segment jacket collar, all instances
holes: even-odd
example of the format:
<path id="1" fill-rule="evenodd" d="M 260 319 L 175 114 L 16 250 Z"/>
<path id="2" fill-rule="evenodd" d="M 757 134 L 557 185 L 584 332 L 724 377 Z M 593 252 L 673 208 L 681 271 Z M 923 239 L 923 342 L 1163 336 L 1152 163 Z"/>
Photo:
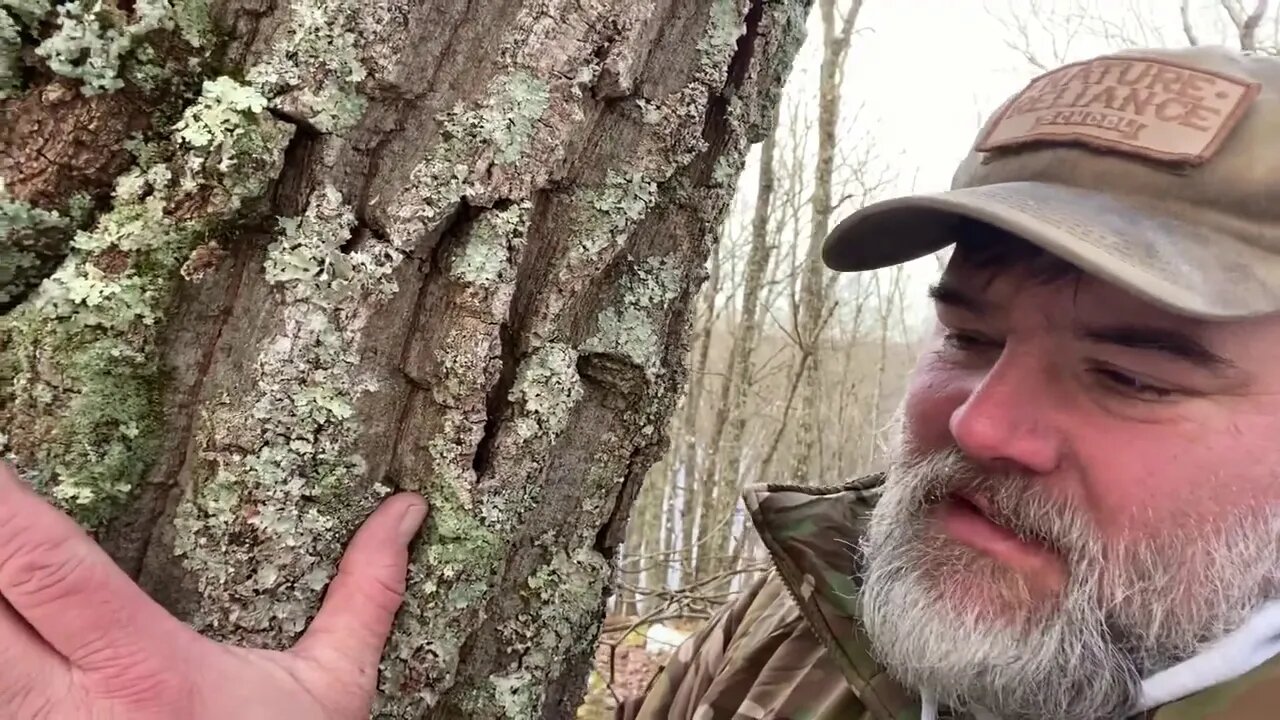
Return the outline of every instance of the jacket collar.
<path id="1" fill-rule="evenodd" d="M 870 476 L 839 486 L 826 488 L 783 485 L 754 486 L 746 489 L 743 501 L 779 574 L 810 626 L 835 660 L 852 689 L 876 720 L 903 720 L 919 718 L 920 699 L 891 678 L 869 654 L 869 642 L 857 620 L 859 596 L 856 571 L 857 545 L 881 491 L 882 476 Z"/>
<path id="2" fill-rule="evenodd" d="M 857 546 L 881 492 L 883 475 L 872 475 L 835 487 L 815 487 L 784 485 L 749 486 L 744 493 L 745 505 L 778 573 L 809 625 L 837 662 L 848 683 L 876 720 L 919 720 L 921 698 L 895 681 L 871 658 L 868 640 L 858 621 Z M 1280 654 L 1238 676 L 1188 696 L 1172 697 L 1173 701 L 1145 714 L 1155 720 L 1205 720 L 1230 717 L 1234 720 L 1271 720 L 1280 706 Z"/>

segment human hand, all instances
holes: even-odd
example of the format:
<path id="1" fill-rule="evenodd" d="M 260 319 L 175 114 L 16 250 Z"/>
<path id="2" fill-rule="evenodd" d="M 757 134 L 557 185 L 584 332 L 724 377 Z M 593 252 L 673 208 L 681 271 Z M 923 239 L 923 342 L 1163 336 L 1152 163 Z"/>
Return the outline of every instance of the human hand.
<path id="1" fill-rule="evenodd" d="M 17 719 L 170 720 L 258 719 L 351 720 L 369 718 L 380 656 L 404 592 L 409 542 L 426 516 L 425 501 L 406 492 L 386 500 L 367 520 L 350 542 L 318 615 L 296 645 L 286 652 L 247 649 L 213 642 L 180 622 L 147 596 L 75 522 L 27 489 L 8 465 L 0 461 L 0 717 Z"/>

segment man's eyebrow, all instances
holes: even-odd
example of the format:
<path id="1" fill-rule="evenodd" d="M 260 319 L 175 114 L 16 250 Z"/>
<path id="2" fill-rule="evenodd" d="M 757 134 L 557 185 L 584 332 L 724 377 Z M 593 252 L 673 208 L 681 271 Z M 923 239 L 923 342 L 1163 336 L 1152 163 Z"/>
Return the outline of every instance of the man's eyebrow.
<path id="1" fill-rule="evenodd" d="M 1150 326 L 1126 325 L 1102 328 L 1082 329 L 1080 335 L 1090 341 L 1163 354 L 1215 372 L 1223 372 L 1237 369 L 1236 363 L 1210 350 L 1201 342 L 1187 333 L 1169 328 Z"/>
<path id="2" fill-rule="evenodd" d="M 985 312 L 986 304 L 981 300 L 948 283 L 942 281 L 930 286 L 928 294 L 933 301 L 939 304 L 964 310 L 977 314 Z"/>

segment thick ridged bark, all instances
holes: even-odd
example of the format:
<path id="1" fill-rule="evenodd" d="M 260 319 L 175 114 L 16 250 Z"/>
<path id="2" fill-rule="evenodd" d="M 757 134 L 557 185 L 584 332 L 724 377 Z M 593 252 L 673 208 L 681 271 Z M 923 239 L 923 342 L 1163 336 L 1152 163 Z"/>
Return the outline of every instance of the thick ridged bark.
<path id="1" fill-rule="evenodd" d="M 136 0 L 83 14 L 92 3 L 27 0 L 0 6 L 0 257 L 10 272 L 0 297 L 0 447 L 34 484 L 73 513 L 156 598 L 204 633 L 237 643 L 278 647 L 292 642 L 314 612 L 347 537 L 381 497 L 397 487 L 422 491 L 433 509 L 414 557 L 406 603 L 383 660 L 377 718 L 568 718 L 583 689 L 617 544 L 644 473 L 658 457 L 684 373 L 690 310 L 748 143 L 762 138 L 803 29 L 808 0 L 426 0 Z"/>

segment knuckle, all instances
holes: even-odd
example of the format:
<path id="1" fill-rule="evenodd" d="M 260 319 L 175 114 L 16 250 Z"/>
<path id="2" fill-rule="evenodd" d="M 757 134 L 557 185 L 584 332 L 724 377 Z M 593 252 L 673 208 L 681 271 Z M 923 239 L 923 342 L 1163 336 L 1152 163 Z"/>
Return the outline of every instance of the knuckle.
<path id="1" fill-rule="evenodd" d="M 7 547 L 15 537 L 21 535 L 23 530 L 22 516 L 12 508 L 10 503 L 0 503 L 0 547 Z"/>
<path id="2" fill-rule="evenodd" d="M 140 663 L 131 658 L 125 658 L 122 663 L 100 666 L 92 672 L 86 672 L 83 684 L 95 699 L 115 702 L 123 706 L 141 710 L 157 710 L 184 705 L 191 695 L 190 685 L 179 675 L 153 667 L 147 667 L 150 663 Z"/>
<path id="3" fill-rule="evenodd" d="M 93 570 L 84 553 L 70 546 L 68 542 L 54 542 L 30 544 L 19 540 L 6 561 L 0 557 L 0 576 L 5 578 L 7 591 L 34 603 L 48 603 L 60 601 L 90 587 L 93 582 Z"/>
<path id="4" fill-rule="evenodd" d="M 380 610 L 395 612 L 403 601 L 406 583 L 403 571 L 389 565 L 351 562 L 348 558 L 340 562 L 338 575 L 334 582 L 335 585 L 347 584 L 349 589 L 354 589 L 361 595 L 363 600 Z"/>
<path id="5" fill-rule="evenodd" d="M 30 549 L 31 543 L 29 539 L 32 535 L 32 528 L 25 516 L 7 503 L 0 502 L 0 568 L 4 567 L 7 563 Z"/>
<path id="6" fill-rule="evenodd" d="M 159 646 L 126 636 L 104 634 L 82 642 L 70 658 L 80 683 L 94 698 L 110 700 L 133 706 L 172 705 L 174 701 L 189 694 L 191 676 L 184 654 L 168 646 Z"/>
<path id="7" fill-rule="evenodd" d="M 133 668 L 147 665 L 148 657 L 138 648 L 120 644 L 117 636 L 112 635 L 107 629 L 101 629 L 93 635 L 80 640 L 70 660 L 78 667 L 93 673 L 98 677 L 110 678 L 117 675 L 137 672 Z"/>
<path id="8" fill-rule="evenodd" d="M 368 601 L 374 604 L 377 608 L 390 612 L 395 612 L 402 602 L 405 590 L 405 583 L 402 578 L 397 580 L 386 573 L 373 573 L 365 579 L 364 586 Z"/>
<path id="9" fill-rule="evenodd" d="M 191 717 L 196 679 L 181 654 L 167 653 L 143 644 L 128 642 L 123 644 L 101 644 L 75 663 L 74 673 L 77 684 L 94 703 L 107 703 L 147 717 Z"/>

